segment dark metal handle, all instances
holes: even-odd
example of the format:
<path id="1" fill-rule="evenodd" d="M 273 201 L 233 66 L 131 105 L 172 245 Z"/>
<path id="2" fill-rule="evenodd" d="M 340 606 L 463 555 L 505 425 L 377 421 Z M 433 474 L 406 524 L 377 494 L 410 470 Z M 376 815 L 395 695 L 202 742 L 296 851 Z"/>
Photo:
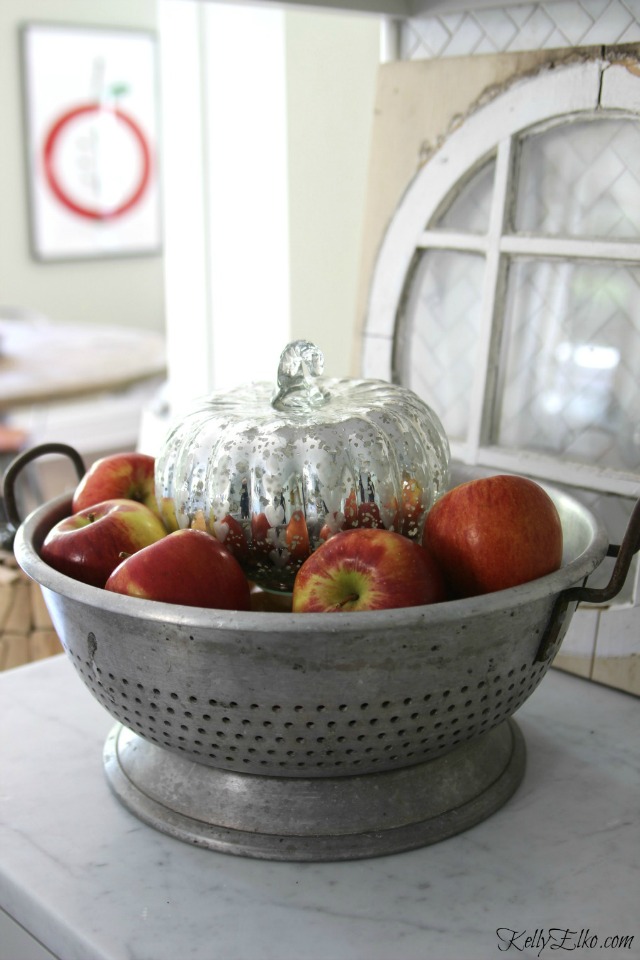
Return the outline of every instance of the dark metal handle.
<path id="1" fill-rule="evenodd" d="M 633 511 L 621 545 L 610 545 L 607 552 L 608 556 L 616 557 L 616 562 L 610 579 L 607 585 L 601 588 L 591 588 L 584 585 L 567 589 L 557 597 L 549 622 L 542 639 L 536 657 L 537 663 L 548 659 L 566 620 L 568 608 L 571 603 L 587 602 L 595 604 L 608 602 L 618 594 L 625 583 L 634 554 L 640 550 L 640 500 L 638 500 Z"/>
<path id="2" fill-rule="evenodd" d="M 22 522 L 17 504 L 15 485 L 19 474 L 26 465 L 42 456 L 53 454 L 61 454 L 66 456 L 73 462 L 79 481 L 85 474 L 85 465 L 81 456 L 75 448 L 63 443 L 50 442 L 41 444 L 27 450 L 17 456 L 9 465 L 3 473 L 3 503 L 8 522 L 2 532 L 2 545 L 10 548 L 16 531 Z"/>

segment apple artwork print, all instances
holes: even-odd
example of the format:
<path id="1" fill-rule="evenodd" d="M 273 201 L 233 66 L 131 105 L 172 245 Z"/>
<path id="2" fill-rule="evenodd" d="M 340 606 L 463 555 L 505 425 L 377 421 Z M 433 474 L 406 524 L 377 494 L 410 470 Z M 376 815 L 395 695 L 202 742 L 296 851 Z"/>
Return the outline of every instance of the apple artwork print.
<path id="1" fill-rule="evenodd" d="M 155 494 L 155 458 L 146 454 L 135 452 L 122 452 L 103 457 L 94 462 L 76 487 L 72 501 L 72 512 L 76 513 L 97 503 L 110 499 L 128 499 L 141 502 L 160 515 Z"/>
<path id="2" fill-rule="evenodd" d="M 106 589 L 112 592 L 145 599 L 198 607 L 246 611 L 250 609 L 250 585 L 237 560 L 215 537 L 205 531 L 194 529 L 183 529 L 168 534 L 161 540 L 139 551 L 122 561 L 107 580 Z"/>
<path id="3" fill-rule="evenodd" d="M 160 518 L 144 504 L 128 499 L 110 499 L 94 505 L 65 518 L 54 525 L 45 538 L 40 553 L 43 560 L 57 571 L 82 582 L 98 587 L 104 587 L 106 581 L 112 572 L 121 562 L 124 555 L 131 554 L 167 536 L 167 532 Z"/>
<path id="4" fill-rule="evenodd" d="M 524 477 L 513 475 L 497 475 L 469 481 L 451 489 L 438 500 L 427 515 L 422 542 L 431 552 L 442 571 L 453 596 L 459 598 L 474 596 L 516 586 L 553 572 L 559 568 L 562 561 L 563 539 L 561 521 L 553 500 L 539 484 Z"/>
<path id="5" fill-rule="evenodd" d="M 446 599 L 444 583 L 441 573 L 429 553 L 420 544 L 394 532 L 375 528 L 357 528 L 337 533 L 317 548 L 301 566 L 294 581 L 292 607 L 293 613 L 322 612 L 348 612 L 396 608 L 435 603 Z"/>

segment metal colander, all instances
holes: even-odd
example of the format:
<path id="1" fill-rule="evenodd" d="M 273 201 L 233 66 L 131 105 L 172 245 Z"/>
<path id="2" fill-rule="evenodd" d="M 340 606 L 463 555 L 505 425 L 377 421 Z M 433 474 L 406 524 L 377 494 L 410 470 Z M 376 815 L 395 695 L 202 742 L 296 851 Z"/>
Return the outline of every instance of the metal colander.
<path id="1" fill-rule="evenodd" d="M 81 606 L 79 597 L 69 602 L 56 597 L 51 614 L 75 667 L 89 689 L 113 717 L 145 739 L 202 764 L 245 773 L 293 777 L 325 777 L 390 770 L 433 759 L 499 724 L 522 704 L 541 680 L 551 661 L 534 661 L 549 603 L 543 600 L 508 610 L 469 613 L 482 621 L 483 635 L 471 620 L 433 622 L 429 615 L 392 616 L 384 627 L 351 622 L 335 627 L 314 621 L 309 627 L 286 614 L 250 614 L 234 623 L 233 615 L 203 625 L 199 616 L 182 623 L 134 618 L 109 608 L 97 610 Z"/>
<path id="2" fill-rule="evenodd" d="M 564 564 L 557 572 L 522 586 L 475 598 L 422 607 L 359 613 L 311 614 L 212 611 L 123 597 L 72 580 L 48 567 L 37 554 L 49 528 L 70 511 L 69 497 L 61 497 L 37 509 L 19 528 L 15 542 L 16 558 L 25 571 L 40 584 L 53 622 L 72 663 L 90 692 L 120 724 L 111 738 L 107 771 L 118 796 L 144 820 L 181 838 L 230 852 L 284 859 L 319 859 L 373 855 L 437 840 L 487 816 L 514 790 L 525 766 L 521 755 L 509 786 L 489 807 L 478 808 L 477 796 L 488 794 L 484 776 L 497 784 L 511 760 L 516 726 L 510 718 L 537 687 L 553 660 L 586 579 L 607 554 L 608 536 L 590 512 L 567 494 L 549 489 L 562 518 L 565 546 Z M 423 806 L 392 827 L 404 837 L 392 841 L 382 825 L 395 817 L 400 796 L 424 794 Z M 450 785 L 447 827 L 433 825 L 435 815 L 425 809 L 445 783 Z M 290 811 L 289 833 L 299 839 L 282 847 L 282 809 Z M 410 823 L 418 820 L 431 826 L 405 837 Z M 371 822 L 371 797 L 385 809 Z M 489 777 L 487 756 L 503 766 Z M 275 785 L 284 792 L 277 804 L 269 800 Z M 336 795 L 343 796 L 333 815 L 327 814 Z M 187 801 L 180 792 L 188 780 L 192 791 Z M 451 827 L 452 810 L 466 810 Z M 221 810 L 235 810 L 228 823 Z"/>
<path id="3" fill-rule="evenodd" d="M 41 585 L 53 623 L 80 677 L 113 717 L 146 740 L 207 766 L 268 776 L 321 777 L 392 770 L 432 759 L 487 731 L 514 713 L 542 680 L 562 635 L 541 662 L 537 656 L 558 593 L 584 580 L 606 555 L 607 536 L 588 512 L 564 494 L 553 493 L 564 523 L 567 562 L 558 572 L 516 588 L 476 598 L 429 606 L 360 613 L 311 614 L 226 612 L 176 606 L 112 594 L 75 581 L 51 569 L 38 557 L 38 548 L 51 525 L 69 512 L 68 498 L 61 498 L 35 511 L 18 533 L 14 550 L 20 565 Z"/>

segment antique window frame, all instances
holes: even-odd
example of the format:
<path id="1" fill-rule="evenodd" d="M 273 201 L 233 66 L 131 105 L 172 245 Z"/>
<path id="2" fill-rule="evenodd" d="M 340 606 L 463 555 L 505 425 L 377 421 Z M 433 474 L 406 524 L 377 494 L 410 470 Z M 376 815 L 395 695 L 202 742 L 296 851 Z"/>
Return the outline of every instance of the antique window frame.
<path id="1" fill-rule="evenodd" d="M 518 255 L 640 263 L 640 242 L 579 237 L 565 238 L 505 233 L 506 212 L 514 175 L 514 152 L 518 139 L 527 132 L 551 124 L 606 116 L 637 119 L 640 112 L 640 84 L 637 59 L 623 56 L 617 59 L 579 57 L 563 66 L 547 66 L 531 76 L 521 77 L 471 112 L 424 164 L 399 203 L 380 247 L 370 291 L 362 355 L 363 375 L 399 380 L 395 357 L 396 331 L 406 280 L 417 251 L 441 249 L 481 253 L 486 258 L 479 338 L 470 406 L 470 425 L 465 442 L 452 441 L 452 456 L 461 463 L 497 470 L 520 472 L 551 482 L 629 497 L 640 495 L 640 477 L 636 474 L 558 458 L 524 450 L 514 450 L 488 442 L 498 367 L 504 303 L 503 258 Z M 494 155 L 495 171 L 488 230 L 482 235 L 424 228 L 435 219 L 445 200 Z"/>

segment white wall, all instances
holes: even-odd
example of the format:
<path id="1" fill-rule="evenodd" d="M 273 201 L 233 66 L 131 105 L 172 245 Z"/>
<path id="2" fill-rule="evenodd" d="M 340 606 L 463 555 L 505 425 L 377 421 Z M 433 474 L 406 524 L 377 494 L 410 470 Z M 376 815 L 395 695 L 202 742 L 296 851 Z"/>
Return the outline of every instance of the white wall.
<path id="1" fill-rule="evenodd" d="M 34 308 L 59 321 L 113 324 L 160 330 L 164 327 L 163 255 L 110 260 L 81 261 L 70 263 L 40 263 L 31 258 L 29 246 L 27 189 L 23 124 L 19 27 L 26 22 L 60 22 L 156 30 L 156 4 L 155 0 L 0 0 L 0 141 L 2 148 L 0 187 L 0 304 Z"/>
<path id="2" fill-rule="evenodd" d="M 161 0 L 159 21 L 163 46 L 167 297 L 171 403 L 180 411 L 194 395 L 258 379 L 275 380 L 279 355 L 290 339 L 314 339 L 325 353 L 325 373 L 338 377 L 350 373 L 371 125 L 380 46 L 380 21 L 368 16 L 285 9 L 275 4 L 232 4 Z M 179 57 L 188 69 L 178 71 Z"/>
<path id="3" fill-rule="evenodd" d="M 376 79 L 380 53 L 380 21 L 374 17 L 293 10 L 286 14 L 287 67 L 291 316 L 292 339 L 305 338 L 317 343 L 325 354 L 325 373 L 330 376 L 349 376 L 352 371 L 353 332 L 356 324 L 357 291 Z"/>

